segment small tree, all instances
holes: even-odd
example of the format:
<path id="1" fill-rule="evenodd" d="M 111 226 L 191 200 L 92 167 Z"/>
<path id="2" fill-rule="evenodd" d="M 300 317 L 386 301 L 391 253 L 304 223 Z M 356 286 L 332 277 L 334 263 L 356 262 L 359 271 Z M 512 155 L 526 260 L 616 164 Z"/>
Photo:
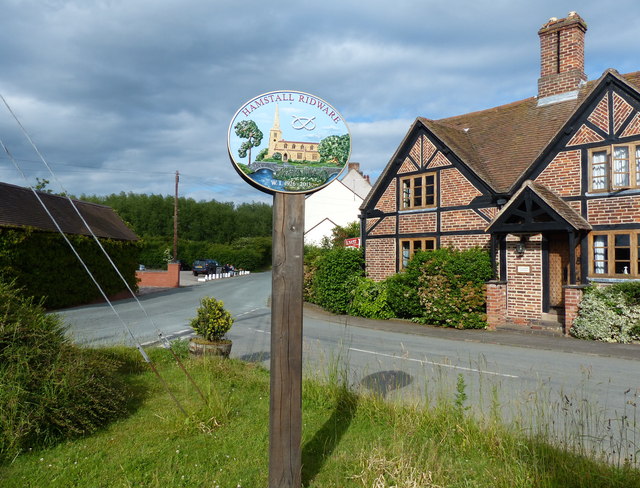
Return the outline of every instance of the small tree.
<path id="1" fill-rule="evenodd" d="M 238 155 L 242 158 L 246 157 L 248 153 L 248 165 L 251 166 L 251 147 L 257 147 L 262 143 L 263 134 L 253 120 L 245 120 L 237 123 L 234 128 L 237 136 L 243 139 L 248 139 L 243 143 L 242 143 L 238 151 Z"/>
<path id="2" fill-rule="evenodd" d="M 340 166 L 346 164 L 350 150 L 350 137 L 347 133 L 341 136 L 333 135 L 327 137 L 320 142 L 318 146 L 318 151 L 321 157 L 322 161 L 332 163 Z"/>

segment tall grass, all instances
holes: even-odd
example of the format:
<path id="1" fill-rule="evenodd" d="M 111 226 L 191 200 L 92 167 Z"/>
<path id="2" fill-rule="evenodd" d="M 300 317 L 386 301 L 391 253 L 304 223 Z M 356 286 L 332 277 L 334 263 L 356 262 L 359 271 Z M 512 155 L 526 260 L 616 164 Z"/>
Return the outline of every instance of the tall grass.
<path id="1" fill-rule="evenodd" d="M 395 487 L 445 488 L 450 487 L 519 488 L 640 487 L 640 474 L 631 462 L 610 463 L 591 455 L 593 451 L 579 443 L 591 429 L 582 426 L 587 423 L 600 423 L 601 418 L 589 412 L 569 414 L 569 405 L 544 392 L 530 398 L 532 411 L 523 409 L 508 422 L 503 419 L 504 404 L 495 384 L 483 386 L 487 401 L 478 409 L 478 393 L 471 390 L 467 376 L 434 373 L 425 397 L 414 402 L 390 401 L 400 390 L 358 388 L 353 373 L 345 369 L 339 356 L 329 358 L 330 366 L 314 377 L 308 375 L 303 381 L 303 485 L 308 488 Z M 205 404 L 166 350 L 158 349 L 149 353 L 189 415 L 184 417 L 150 372 L 134 366 L 121 371 L 123 381 L 143 395 L 135 412 L 89 435 L 59 443 L 53 447 L 28 450 L 0 468 L 0 484 L 4 487 L 93 487 L 97 486 L 261 488 L 267 486 L 269 396 L 269 373 L 258 365 L 232 360 L 211 359 L 185 360 L 186 366 L 205 394 Z M 635 407 L 630 404 L 626 422 L 631 422 Z M 563 408 L 568 412 L 566 421 L 557 415 Z M 543 425 L 554 415 L 556 426 Z M 563 433 L 557 423 L 574 431 Z M 631 442 L 632 434 L 619 442 Z M 103 354 L 123 354 L 104 350 Z"/>

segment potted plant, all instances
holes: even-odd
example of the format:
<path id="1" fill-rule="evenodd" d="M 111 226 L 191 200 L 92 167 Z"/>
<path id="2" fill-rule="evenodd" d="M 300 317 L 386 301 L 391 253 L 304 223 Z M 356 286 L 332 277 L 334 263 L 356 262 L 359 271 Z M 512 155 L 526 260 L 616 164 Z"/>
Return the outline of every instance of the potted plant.
<path id="1" fill-rule="evenodd" d="M 224 309 L 224 303 L 212 297 L 203 297 L 197 310 L 196 317 L 191 319 L 190 325 L 198 335 L 190 340 L 189 349 L 190 353 L 195 356 L 212 355 L 228 357 L 231 351 L 232 341 L 224 338 L 225 334 L 229 331 L 234 321 L 230 313 Z"/>

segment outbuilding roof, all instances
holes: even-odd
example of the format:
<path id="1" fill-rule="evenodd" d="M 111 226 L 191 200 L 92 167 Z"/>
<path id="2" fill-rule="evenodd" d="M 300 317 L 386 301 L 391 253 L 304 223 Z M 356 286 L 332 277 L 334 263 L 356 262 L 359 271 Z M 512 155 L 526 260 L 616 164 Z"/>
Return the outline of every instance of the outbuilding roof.
<path id="1" fill-rule="evenodd" d="M 0 182 L 0 226 L 21 228 L 29 227 L 45 231 L 57 232 L 56 226 L 43 207 L 43 204 L 58 224 L 63 232 L 67 234 L 92 235 L 78 214 L 79 212 L 97 237 L 131 241 L 139 239 L 136 235 L 110 207 L 74 199 L 72 200 L 78 212 L 74 208 L 69 198 L 40 191 L 36 192 L 42 203 L 38 199 L 31 189 Z"/>

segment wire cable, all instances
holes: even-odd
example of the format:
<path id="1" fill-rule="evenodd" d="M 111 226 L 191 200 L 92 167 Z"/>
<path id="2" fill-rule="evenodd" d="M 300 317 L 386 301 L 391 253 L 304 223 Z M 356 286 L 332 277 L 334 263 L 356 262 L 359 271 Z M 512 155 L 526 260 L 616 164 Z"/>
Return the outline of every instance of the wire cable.
<path id="1" fill-rule="evenodd" d="M 168 386 L 155 367 L 146 352 L 129 327 L 117 311 L 99 283 L 98 283 L 93 274 L 62 230 L 54 216 L 50 212 L 36 190 L 30 185 L 28 186 L 60 234 L 71 249 L 103 297 L 130 337 L 143 358 L 147 362 L 181 411 L 187 416 L 186 412 L 180 403 L 170 390 Z M 168 347 L 171 348 L 170 344 L 158 329 L 157 325 L 153 321 L 105 249 L 68 194 L 66 197 L 102 251 L 145 315 L 159 333 L 160 338 L 168 343 Z M 0 98 L 18 125 L 38 156 L 65 194 L 66 190 L 42 155 L 30 136 L 1 93 Z M 0 138 L 0 145 L 26 182 L 27 178 L 11 153 Z M 198 389 L 199 394 L 204 398 L 200 390 Z M 179 360 L 175 352 L 174 357 Z M 192 378 L 187 374 L 195 386 Z"/>

